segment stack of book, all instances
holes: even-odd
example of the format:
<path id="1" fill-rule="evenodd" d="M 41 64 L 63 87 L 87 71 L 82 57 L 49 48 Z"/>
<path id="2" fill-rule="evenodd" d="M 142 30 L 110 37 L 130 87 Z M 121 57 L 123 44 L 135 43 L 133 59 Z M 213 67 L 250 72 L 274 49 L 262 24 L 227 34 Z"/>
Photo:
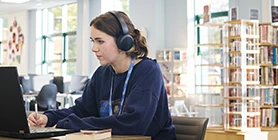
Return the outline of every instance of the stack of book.
<path id="1" fill-rule="evenodd" d="M 66 140 L 79 140 L 77 139 L 84 140 L 100 140 L 104 139 L 111 138 L 112 129 L 103 129 L 101 130 L 81 130 L 80 132 L 68 134 L 66 136 Z"/>

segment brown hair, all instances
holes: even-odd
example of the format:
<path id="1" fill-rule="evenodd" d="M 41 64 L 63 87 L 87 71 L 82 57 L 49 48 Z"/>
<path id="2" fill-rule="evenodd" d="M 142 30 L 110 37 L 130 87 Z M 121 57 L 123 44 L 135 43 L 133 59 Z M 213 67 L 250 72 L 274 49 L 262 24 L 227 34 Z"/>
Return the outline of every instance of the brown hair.
<path id="1" fill-rule="evenodd" d="M 119 13 L 126 23 L 129 31 L 128 33 L 132 36 L 134 40 L 134 44 L 132 48 L 128 51 L 125 53 L 129 56 L 133 57 L 137 57 L 142 58 L 147 57 L 148 53 L 148 49 L 147 42 L 145 37 L 141 35 L 141 32 L 137 29 L 135 29 L 135 28 L 129 17 L 124 12 L 120 11 L 115 11 Z M 118 37 L 122 34 L 122 28 L 120 24 L 117 20 L 111 13 L 107 12 L 105 13 L 100 15 L 91 21 L 90 26 L 94 26 L 97 29 L 113 37 L 114 37 L 115 41 L 116 41 Z"/>

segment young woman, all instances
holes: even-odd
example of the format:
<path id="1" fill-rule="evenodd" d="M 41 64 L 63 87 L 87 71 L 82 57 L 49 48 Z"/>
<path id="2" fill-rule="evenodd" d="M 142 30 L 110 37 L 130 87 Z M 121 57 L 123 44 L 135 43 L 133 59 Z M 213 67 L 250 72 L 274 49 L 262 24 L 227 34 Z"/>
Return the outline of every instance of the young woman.
<path id="1" fill-rule="evenodd" d="M 176 139 L 175 128 L 172 123 L 172 119 L 168 108 L 168 104 L 166 92 L 160 68 L 156 61 L 147 57 L 148 51 L 146 40 L 134 26 L 128 16 L 124 12 L 116 11 L 108 12 L 97 17 L 90 22 L 91 39 L 93 43 L 92 50 L 95 54 L 101 65 L 97 69 L 88 83 L 81 98 L 76 99 L 74 106 L 66 109 L 51 111 L 47 111 L 37 116 L 33 113 L 29 115 L 28 120 L 31 126 L 37 125 L 50 127 L 56 125 L 57 128 L 62 128 L 73 129 L 76 131 L 88 129 L 99 129 L 112 128 L 112 134 L 117 135 L 146 135 L 158 140 L 165 139 L 169 140 Z"/>

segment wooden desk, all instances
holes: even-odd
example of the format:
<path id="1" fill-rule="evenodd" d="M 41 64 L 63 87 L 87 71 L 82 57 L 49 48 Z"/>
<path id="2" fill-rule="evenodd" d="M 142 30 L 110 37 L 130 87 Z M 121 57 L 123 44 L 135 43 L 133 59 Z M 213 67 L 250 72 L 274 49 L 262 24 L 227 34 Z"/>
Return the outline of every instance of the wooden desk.
<path id="1" fill-rule="evenodd" d="M 278 130 L 272 130 L 264 131 L 263 129 L 263 132 L 268 132 L 268 140 L 277 140 L 278 138 Z"/>
<path id="2" fill-rule="evenodd" d="M 108 139 L 104 139 L 107 140 L 151 140 L 151 137 L 147 136 L 135 136 L 129 135 L 131 136 L 125 135 L 127 136 L 121 135 L 112 135 L 112 137 Z M 58 137 L 49 138 L 39 139 L 35 139 L 38 140 L 66 140 L 65 137 L 66 136 L 62 136 Z M 12 138 L 0 137 L 0 138 L 2 140 L 19 140 L 17 139 Z"/>
<path id="3" fill-rule="evenodd" d="M 265 137 L 268 140 L 277 140 L 278 138 L 278 129 L 262 129 L 261 132 L 255 133 L 256 134 L 252 133 L 247 134 L 241 133 L 224 132 L 222 128 L 222 130 L 218 129 L 220 130 L 207 129 L 206 133 L 205 140 L 250 140 L 248 139 L 255 140 L 265 140 Z M 254 139 L 251 138 L 253 137 Z"/>
<path id="4" fill-rule="evenodd" d="M 261 132 L 245 133 L 228 132 L 222 131 L 216 131 L 210 130 L 212 131 L 207 131 L 205 136 L 205 140 L 269 140 L 268 137 L 268 132 Z"/>

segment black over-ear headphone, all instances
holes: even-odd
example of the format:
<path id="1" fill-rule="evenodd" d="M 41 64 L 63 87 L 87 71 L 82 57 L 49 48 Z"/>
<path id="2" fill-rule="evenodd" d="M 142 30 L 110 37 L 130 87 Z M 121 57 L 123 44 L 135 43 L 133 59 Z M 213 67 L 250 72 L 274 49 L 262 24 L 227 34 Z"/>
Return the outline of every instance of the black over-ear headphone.
<path id="1" fill-rule="evenodd" d="M 117 38 L 116 43 L 119 49 L 124 50 L 122 51 L 126 51 L 130 50 L 133 45 L 134 41 L 134 40 L 131 35 L 128 34 L 129 31 L 126 23 L 122 17 L 119 13 L 114 11 L 110 11 L 109 13 L 113 15 L 117 20 L 119 22 L 123 33 L 119 36 Z"/>

